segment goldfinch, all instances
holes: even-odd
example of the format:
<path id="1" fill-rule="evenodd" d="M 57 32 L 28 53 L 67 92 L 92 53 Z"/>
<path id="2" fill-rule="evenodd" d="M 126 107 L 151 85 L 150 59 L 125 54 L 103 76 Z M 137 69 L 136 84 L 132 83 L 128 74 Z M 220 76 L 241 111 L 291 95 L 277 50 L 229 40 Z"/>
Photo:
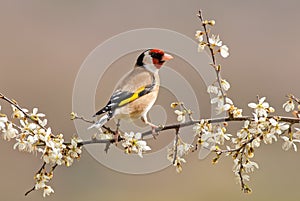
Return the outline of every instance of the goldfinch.
<path id="1" fill-rule="evenodd" d="M 100 128 L 107 122 L 114 117 L 118 120 L 118 124 L 121 119 L 136 119 L 140 118 L 143 122 L 151 127 L 153 132 L 158 127 L 147 120 L 147 114 L 156 101 L 158 94 L 160 81 L 158 72 L 165 62 L 169 60 L 173 59 L 173 57 L 162 50 L 158 49 L 148 49 L 139 55 L 133 70 L 126 75 L 120 82 L 116 88 L 106 106 L 99 110 L 93 117 L 104 114 L 98 121 L 89 128 Z"/>

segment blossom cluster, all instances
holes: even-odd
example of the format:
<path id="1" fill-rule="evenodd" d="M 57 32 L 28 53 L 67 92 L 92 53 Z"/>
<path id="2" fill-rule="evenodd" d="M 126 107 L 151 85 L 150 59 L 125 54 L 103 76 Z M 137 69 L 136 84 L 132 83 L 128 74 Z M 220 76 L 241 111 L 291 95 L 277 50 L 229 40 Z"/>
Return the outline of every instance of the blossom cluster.
<path id="1" fill-rule="evenodd" d="M 254 157 L 254 150 L 259 147 L 260 147 L 261 143 L 267 144 L 271 144 L 279 139 L 283 140 L 282 148 L 285 150 L 292 148 L 297 152 L 297 147 L 296 143 L 300 142 L 300 129 L 296 128 L 294 132 L 292 132 L 290 123 L 281 121 L 280 117 L 272 116 L 270 115 L 276 110 L 268 104 L 265 97 L 258 99 L 258 103 L 249 103 L 248 105 L 253 111 L 252 116 L 243 117 L 245 118 L 243 127 L 237 131 L 235 135 L 226 133 L 226 128 L 227 124 L 213 124 L 206 120 L 201 120 L 194 126 L 194 130 L 198 138 L 198 143 L 216 153 L 217 156 L 213 159 L 213 163 L 216 163 L 222 154 L 230 155 L 233 157 L 234 161 L 233 171 L 239 181 L 242 185 L 244 191 L 249 192 L 252 190 L 243 182 L 249 181 L 249 174 L 258 168 L 258 164 L 251 159 Z M 228 117 L 233 119 L 236 117 Z"/>
<path id="2" fill-rule="evenodd" d="M 63 134 L 54 135 L 50 127 L 47 127 L 47 120 L 44 113 L 38 113 L 38 108 L 33 108 L 32 112 L 24 108 L 17 107 L 17 104 L 11 104 L 12 112 L 11 119 L 5 114 L 0 113 L 0 130 L 2 138 L 8 141 L 13 140 L 17 141 L 13 144 L 13 148 L 23 152 L 33 153 L 35 154 L 40 153 L 44 164 L 42 168 L 36 174 L 34 178 L 36 182 L 34 190 L 42 189 L 44 191 L 43 195 L 46 196 L 55 191 L 47 184 L 52 178 L 54 168 L 47 172 L 46 169 L 46 165 L 54 167 L 61 165 L 71 166 L 74 160 L 75 159 L 79 159 L 81 154 L 81 146 L 77 146 L 80 141 L 76 136 L 72 137 L 70 143 L 65 143 Z"/>
<path id="3" fill-rule="evenodd" d="M 283 121 L 280 117 L 272 115 L 276 110 L 268 104 L 265 97 L 259 98 L 257 103 L 249 103 L 247 106 L 254 110 L 251 116 L 242 116 L 243 110 L 235 106 L 232 100 L 228 97 L 227 93 L 231 86 L 229 82 L 220 76 L 221 66 L 216 63 L 215 53 L 218 53 L 225 58 L 229 55 L 227 46 L 223 44 L 218 35 L 210 34 L 210 30 L 206 30 L 208 25 L 213 26 L 216 22 L 213 20 L 203 20 L 202 25 L 205 31 L 196 31 L 195 37 L 199 42 L 198 50 L 201 52 L 206 46 L 210 50 L 213 62 L 212 66 L 214 67 L 216 74 L 216 79 L 212 84 L 208 86 L 207 91 L 211 97 L 211 103 L 215 108 L 215 114 L 223 117 L 216 121 L 201 119 L 195 123 L 193 128 L 195 133 L 196 145 L 216 153 L 216 157 L 213 159 L 213 163 L 217 163 L 222 154 L 231 155 L 233 159 L 233 171 L 237 178 L 244 192 L 252 192 L 245 182 L 250 180 L 249 174 L 259 167 L 257 163 L 253 161 L 254 154 L 254 150 L 258 148 L 262 143 L 267 144 L 271 144 L 279 140 L 283 141 L 282 146 L 283 150 L 288 150 L 292 148 L 297 152 L 297 143 L 300 142 L 300 128 L 292 128 L 292 124 L 288 121 Z M 282 105 L 286 112 L 291 112 L 296 118 L 300 118 L 300 100 L 289 94 L 289 100 Z M 236 120 L 244 121 L 244 126 L 235 133 L 237 134 L 231 134 L 227 132 L 228 121 L 233 121 Z M 185 122 L 187 112 L 184 109 L 174 111 L 179 122 Z M 298 104 L 298 110 L 295 110 L 295 104 Z M 220 49 L 214 50 L 218 47 Z"/>
<path id="4" fill-rule="evenodd" d="M 141 133 L 137 133 L 131 132 L 130 133 L 126 133 L 122 136 L 124 140 L 124 141 L 122 144 L 125 150 L 125 153 L 129 154 L 132 153 L 137 153 L 142 159 L 143 157 L 143 153 L 152 149 L 148 146 L 146 141 L 142 140 L 142 136 Z"/>
<path id="5" fill-rule="evenodd" d="M 294 151 L 297 151 L 297 147 L 296 143 L 299 143 L 300 141 L 300 128 L 294 127 L 294 130 L 291 130 L 291 128 L 288 136 L 281 136 L 281 137 L 284 141 L 282 147 L 284 150 L 288 150 L 293 147 Z M 288 99 L 283 105 L 284 110 L 289 113 L 293 113 L 292 114 L 294 117 L 299 119 L 300 117 L 300 100 L 294 96 L 292 95 L 288 95 Z M 297 107 L 295 107 L 295 104 L 297 104 Z"/>
<path id="6" fill-rule="evenodd" d="M 178 135 L 177 138 L 174 140 L 173 147 L 168 149 L 167 159 L 171 162 L 172 162 L 175 167 L 176 167 L 176 170 L 179 174 L 182 170 L 182 164 L 187 162 L 186 161 L 184 158 L 184 156 L 185 156 L 192 151 L 193 146 L 194 145 L 183 142 L 181 138 Z"/>
<path id="7" fill-rule="evenodd" d="M 215 25 L 215 21 L 213 20 L 206 20 L 202 22 L 205 27 L 204 31 L 200 30 L 197 30 L 195 36 L 199 43 L 198 46 L 198 52 L 200 52 L 204 51 L 205 48 L 208 47 L 215 53 L 220 53 L 220 54 L 223 58 L 227 58 L 229 55 L 229 50 L 228 46 L 223 44 L 222 40 L 221 40 L 219 35 L 215 35 L 213 34 L 209 35 L 210 31 L 211 30 L 206 30 L 206 25 L 214 26 Z M 208 41 L 205 41 L 205 37 L 207 36 L 208 37 Z"/>

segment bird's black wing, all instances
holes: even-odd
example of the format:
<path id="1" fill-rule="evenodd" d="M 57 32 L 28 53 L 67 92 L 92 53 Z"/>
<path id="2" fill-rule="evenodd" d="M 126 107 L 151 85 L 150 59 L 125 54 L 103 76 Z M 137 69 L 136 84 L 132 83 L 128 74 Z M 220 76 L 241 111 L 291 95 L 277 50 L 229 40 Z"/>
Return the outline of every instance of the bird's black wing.
<path id="1" fill-rule="evenodd" d="M 120 107 L 124 106 L 141 97 L 151 92 L 153 89 L 155 85 L 155 82 L 152 82 L 152 84 L 141 87 L 134 92 L 124 91 L 122 91 L 118 90 L 114 92 L 106 106 L 97 112 L 94 116 L 103 114 L 104 113 L 108 112 L 110 116 L 111 117 L 112 117 L 115 110 L 116 109 Z"/>

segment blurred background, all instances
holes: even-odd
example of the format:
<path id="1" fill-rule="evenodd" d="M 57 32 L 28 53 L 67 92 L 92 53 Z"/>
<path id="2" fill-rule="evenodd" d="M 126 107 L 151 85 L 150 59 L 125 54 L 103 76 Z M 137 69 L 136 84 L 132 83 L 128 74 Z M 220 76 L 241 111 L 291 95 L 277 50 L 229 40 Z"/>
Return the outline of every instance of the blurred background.
<path id="1" fill-rule="evenodd" d="M 267 96 L 267 100 L 276 110 L 277 114 L 285 114 L 281 106 L 286 100 L 285 96 L 290 93 L 300 97 L 298 79 L 300 57 L 299 52 L 300 38 L 299 14 L 300 2 L 295 0 L 279 1 L 232 1 L 177 0 L 169 1 L 132 1 L 77 1 L 36 1 L 30 0 L 24 1 L 2 0 L 0 8 L 0 22 L 1 26 L 0 43 L 0 91 L 9 97 L 16 99 L 21 105 L 30 109 L 37 106 L 40 111 L 46 114 L 53 131 L 57 133 L 63 133 L 67 139 L 76 133 L 73 122 L 69 120 L 72 109 L 72 91 L 77 74 L 83 61 L 92 50 L 107 39 L 125 31 L 141 28 L 161 28 L 173 30 L 194 39 L 195 30 L 201 28 L 196 14 L 199 9 L 203 10 L 205 18 L 215 19 L 217 23 L 213 33 L 220 34 L 222 41 L 230 47 L 230 55 L 228 59 L 218 59 L 223 67 L 223 77 L 231 83 L 229 94 L 237 106 L 244 108 L 244 114 L 250 114 L 247 104 L 256 100 L 256 95 Z M 170 167 L 158 172 L 145 175 L 133 175 L 116 172 L 100 164 L 84 150 L 81 159 L 69 168 L 58 167 L 51 185 L 56 192 L 46 200 L 129 200 L 133 201 L 138 200 L 221 200 L 227 201 L 248 200 L 299 201 L 300 192 L 298 188 L 300 181 L 299 169 L 300 165 L 300 154 L 292 151 L 283 152 L 281 142 L 271 145 L 263 145 L 256 153 L 254 160 L 261 166 L 251 177 L 250 185 L 254 191 L 250 196 L 240 192 L 240 186 L 236 184 L 232 170 L 232 159 L 224 158 L 216 165 L 211 164 L 212 155 L 203 160 L 198 160 L 197 154 L 190 154 L 181 174 L 177 174 L 174 168 Z M 24 193 L 33 186 L 33 176 L 42 164 L 38 156 L 17 152 L 12 149 L 13 142 L 0 141 L 1 160 L 0 177 L 1 200 L 42 200 L 42 192 L 33 192 L 25 198 Z M 115 84 L 124 73 L 130 70 L 139 52 L 134 52 L 115 62 L 101 81 L 97 90 L 96 109 L 105 104 Z M 193 76 L 193 72 L 182 70 L 190 66 L 181 58 L 176 58 L 168 64 L 185 76 L 190 76 L 193 86 L 199 86 L 196 93 L 199 100 L 202 117 L 210 117 L 209 98 L 202 80 Z M 172 100 L 171 95 L 163 96 L 168 93 L 162 89 L 158 102 L 167 108 Z M 157 140 L 148 142 L 153 145 L 158 144 L 158 149 L 173 138 L 162 134 Z M 170 109 L 166 109 L 169 123 L 176 121 Z"/>

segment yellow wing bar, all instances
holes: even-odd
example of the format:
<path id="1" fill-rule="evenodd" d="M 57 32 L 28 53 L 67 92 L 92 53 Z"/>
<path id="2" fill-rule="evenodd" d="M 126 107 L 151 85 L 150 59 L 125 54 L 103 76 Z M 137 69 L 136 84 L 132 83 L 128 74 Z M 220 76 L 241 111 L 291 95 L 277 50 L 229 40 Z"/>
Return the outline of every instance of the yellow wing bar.
<path id="1" fill-rule="evenodd" d="M 142 93 L 140 93 L 144 91 L 146 87 L 144 86 L 142 87 L 141 87 L 134 92 L 131 96 L 121 101 L 118 105 L 120 107 L 133 101 L 140 97 Z"/>

